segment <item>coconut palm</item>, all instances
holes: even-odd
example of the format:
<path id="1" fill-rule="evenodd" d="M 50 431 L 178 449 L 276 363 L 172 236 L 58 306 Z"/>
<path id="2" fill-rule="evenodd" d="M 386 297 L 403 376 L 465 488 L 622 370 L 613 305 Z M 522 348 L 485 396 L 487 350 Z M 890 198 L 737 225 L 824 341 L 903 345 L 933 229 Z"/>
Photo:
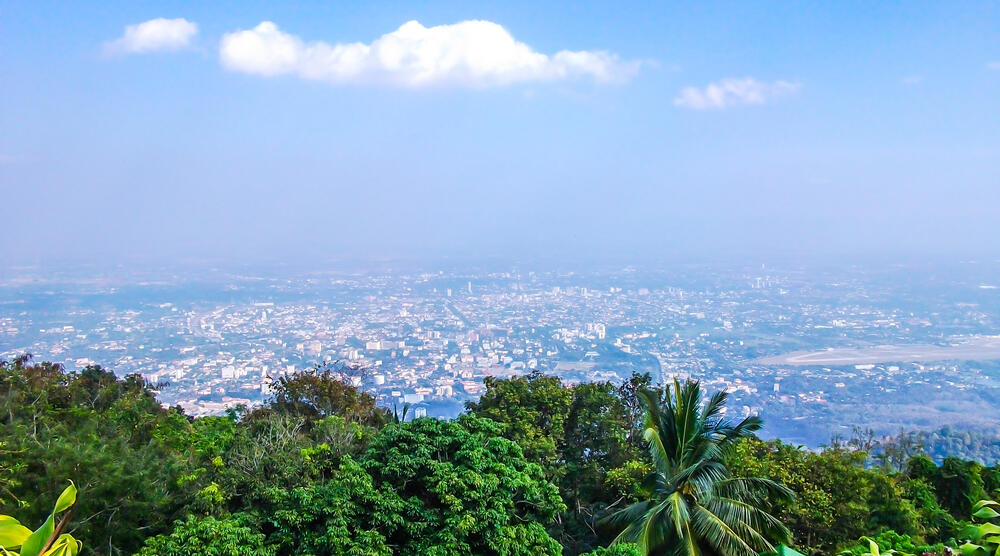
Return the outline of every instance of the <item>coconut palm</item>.
<path id="1" fill-rule="evenodd" d="M 727 394 L 723 391 L 715 394 L 701 407 L 701 390 L 698 381 L 687 381 L 682 385 L 675 379 L 662 398 L 658 392 L 647 390 L 640 392 L 645 410 L 644 438 L 648 446 L 655 467 L 643 484 L 650 497 L 617 512 L 609 518 L 612 523 L 627 525 L 614 542 L 635 542 L 645 555 L 696 556 L 700 555 L 753 556 L 765 551 L 774 552 L 773 542 L 786 541 L 789 536 L 789 530 L 765 509 L 769 500 L 790 500 L 793 493 L 781 485 L 768 479 L 732 477 L 726 463 L 727 457 L 737 442 L 760 429 L 762 421 L 754 415 L 734 424 L 723 418 Z"/>

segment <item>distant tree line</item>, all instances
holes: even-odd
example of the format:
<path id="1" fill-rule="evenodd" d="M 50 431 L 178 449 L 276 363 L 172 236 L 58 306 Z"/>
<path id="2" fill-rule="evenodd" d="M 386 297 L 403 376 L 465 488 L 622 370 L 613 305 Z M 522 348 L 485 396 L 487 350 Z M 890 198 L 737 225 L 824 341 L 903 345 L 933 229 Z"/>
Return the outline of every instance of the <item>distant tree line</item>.
<path id="1" fill-rule="evenodd" d="M 876 457 L 895 459 L 909 451 L 924 453 L 940 464 L 946 457 L 956 457 L 975 461 L 988 465 L 997 465 L 1000 461 L 1000 431 L 983 431 L 972 429 L 958 429 L 948 426 L 934 430 L 926 431 L 902 431 L 897 435 L 880 441 L 874 453 Z"/>

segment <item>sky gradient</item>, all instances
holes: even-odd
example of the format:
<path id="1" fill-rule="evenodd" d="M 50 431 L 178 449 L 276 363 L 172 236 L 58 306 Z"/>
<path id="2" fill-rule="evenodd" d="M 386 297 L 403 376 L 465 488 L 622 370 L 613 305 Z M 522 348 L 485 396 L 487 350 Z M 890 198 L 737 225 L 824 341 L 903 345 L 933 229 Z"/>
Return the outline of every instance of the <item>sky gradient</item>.
<path id="1" fill-rule="evenodd" d="M 1000 6 L 997 2 L 803 3 L 558 3 L 517 2 L 297 3 L 229 2 L 59 3 L 6 1 L 0 4 L 0 193 L 4 208 L 0 260 L 25 264 L 63 260 L 265 260 L 410 257 L 660 257 L 859 254 L 1000 255 Z"/>

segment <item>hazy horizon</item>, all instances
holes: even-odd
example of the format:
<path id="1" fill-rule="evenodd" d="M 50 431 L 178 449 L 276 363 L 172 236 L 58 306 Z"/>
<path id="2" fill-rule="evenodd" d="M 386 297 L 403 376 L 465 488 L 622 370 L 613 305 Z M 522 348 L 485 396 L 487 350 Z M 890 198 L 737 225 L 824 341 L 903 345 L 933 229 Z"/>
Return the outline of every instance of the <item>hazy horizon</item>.
<path id="1" fill-rule="evenodd" d="M 0 56 L 4 92 L 0 120 L 0 195 L 6 206 L 0 256 L 9 265 L 71 260 L 108 262 L 198 260 L 267 262 L 342 259 L 658 259 L 1000 257 L 1000 33 L 999 3 L 875 5 L 856 3 L 813 5 L 715 3 L 626 7 L 432 2 L 389 6 L 252 4 L 237 10 L 197 3 L 167 2 L 107 10 L 94 3 L 12 2 L 4 3 Z"/>

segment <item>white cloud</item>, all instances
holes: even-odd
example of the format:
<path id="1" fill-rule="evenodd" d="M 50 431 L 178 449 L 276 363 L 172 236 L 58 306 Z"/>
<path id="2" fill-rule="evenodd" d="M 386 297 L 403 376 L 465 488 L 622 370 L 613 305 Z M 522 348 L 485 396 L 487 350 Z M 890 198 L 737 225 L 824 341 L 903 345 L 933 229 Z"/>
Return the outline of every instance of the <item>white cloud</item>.
<path id="1" fill-rule="evenodd" d="M 720 109 L 740 105 L 752 105 L 763 104 L 777 98 L 793 94 L 802 87 L 799 83 L 778 80 L 773 83 L 763 83 L 751 78 L 746 78 L 729 78 L 710 84 L 704 88 L 688 87 L 684 88 L 673 102 L 676 106 L 701 110 L 710 109 Z"/>
<path id="2" fill-rule="evenodd" d="M 190 45 L 191 39 L 198 33 L 198 25 L 183 18 L 172 19 L 156 18 L 139 24 L 126 26 L 123 36 L 106 44 L 104 49 L 109 53 L 142 53 L 160 51 L 170 51 L 182 49 Z"/>
<path id="3" fill-rule="evenodd" d="M 991 62 L 987 63 L 987 68 L 993 70 L 1000 71 L 1000 61 L 993 61 L 995 62 Z"/>
<path id="4" fill-rule="evenodd" d="M 220 61 L 227 69 L 261 76 L 290 75 L 337 84 L 381 84 L 406 87 L 446 85 L 472 87 L 499 86 L 514 83 L 548 81 L 583 77 L 599 82 L 625 81 L 637 72 L 640 63 L 621 61 L 617 55 L 603 51 L 560 51 L 552 55 L 536 52 L 529 46 L 516 40 L 506 29 L 496 23 L 475 20 L 427 28 L 413 20 L 367 44 L 358 42 L 330 44 L 322 41 L 308 42 L 280 30 L 274 23 L 266 21 L 251 29 L 224 34 L 220 44 Z"/>

